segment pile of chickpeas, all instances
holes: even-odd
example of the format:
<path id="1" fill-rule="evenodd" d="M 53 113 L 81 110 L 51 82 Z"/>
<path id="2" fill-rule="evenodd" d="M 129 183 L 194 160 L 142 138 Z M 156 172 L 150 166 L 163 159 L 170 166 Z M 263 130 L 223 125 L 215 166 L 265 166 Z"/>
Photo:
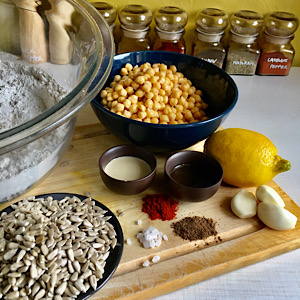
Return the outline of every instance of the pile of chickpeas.
<path id="1" fill-rule="evenodd" d="M 110 86 L 101 91 L 101 104 L 106 108 L 113 112 L 130 119 L 156 124 L 184 124 L 202 121 L 208 119 L 204 111 L 207 106 L 201 98 L 202 92 L 194 87 L 189 79 L 185 78 L 181 72 L 178 72 L 176 66 L 172 65 L 168 68 L 166 64 L 160 63 L 151 64 L 147 62 L 139 66 L 133 66 L 128 63 L 121 70 L 120 75 L 116 75 L 113 82 L 111 82 Z"/>

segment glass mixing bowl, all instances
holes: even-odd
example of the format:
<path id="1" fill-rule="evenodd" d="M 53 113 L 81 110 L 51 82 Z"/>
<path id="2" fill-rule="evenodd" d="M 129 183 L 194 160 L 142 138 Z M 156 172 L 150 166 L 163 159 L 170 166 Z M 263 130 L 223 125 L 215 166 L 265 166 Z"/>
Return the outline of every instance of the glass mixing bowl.
<path id="1" fill-rule="evenodd" d="M 7 201 L 23 194 L 44 178 L 63 156 L 71 140 L 74 128 L 77 113 L 97 95 L 108 77 L 112 66 L 114 51 L 113 37 L 107 23 L 91 4 L 83 0 L 54 0 L 42 1 L 40 6 L 33 0 L 0 0 L 0 202 Z M 35 97 L 38 93 L 38 100 L 43 103 L 43 111 L 32 113 L 32 101 L 27 92 L 29 88 L 25 80 L 28 76 L 34 77 L 40 90 L 33 85 L 31 92 Z M 48 94 L 53 80 L 64 92 L 53 102 Z M 16 80 L 9 72 L 18 68 L 17 79 L 20 84 L 16 84 Z M 19 86 L 27 90 L 20 91 Z M 27 93 L 27 98 L 22 96 Z M 14 88 L 13 92 L 10 85 Z"/>

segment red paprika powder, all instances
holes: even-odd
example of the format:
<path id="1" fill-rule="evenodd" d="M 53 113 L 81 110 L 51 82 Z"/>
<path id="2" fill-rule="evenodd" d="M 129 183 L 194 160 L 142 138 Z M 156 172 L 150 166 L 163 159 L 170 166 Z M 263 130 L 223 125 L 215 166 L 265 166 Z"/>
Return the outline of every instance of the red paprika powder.
<path id="1" fill-rule="evenodd" d="M 169 220 L 173 220 L 176 216 L 176 213 L 178 209 L 179 202 L 175 200 L 171 197 L 164 193 L 159 194 L 147 195 L 141 199 L 144 201 L 142 208 L 143 212 L 148 214 L 151 220 L 154 220 L 159 219 L 163 221 Z"/>

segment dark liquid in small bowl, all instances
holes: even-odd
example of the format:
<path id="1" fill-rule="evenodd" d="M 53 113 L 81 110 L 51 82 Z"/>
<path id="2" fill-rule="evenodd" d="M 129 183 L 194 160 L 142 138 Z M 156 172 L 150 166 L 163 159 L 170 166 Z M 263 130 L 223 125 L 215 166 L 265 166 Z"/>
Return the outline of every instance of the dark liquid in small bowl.
<path id="1" fill-rule="evenodd" d="M 178 165 L 170 175 L 172 179 L 181 184 L 189 187 L 196 188 L 202 188 L 210 186 L 216 183 L 216 181 L 215 176 L 212 176 L 209 171 L 205 167 L 205 171 L 204 169 L 197 165 L 191 164 L 180 164 L 182 165 Z"/>

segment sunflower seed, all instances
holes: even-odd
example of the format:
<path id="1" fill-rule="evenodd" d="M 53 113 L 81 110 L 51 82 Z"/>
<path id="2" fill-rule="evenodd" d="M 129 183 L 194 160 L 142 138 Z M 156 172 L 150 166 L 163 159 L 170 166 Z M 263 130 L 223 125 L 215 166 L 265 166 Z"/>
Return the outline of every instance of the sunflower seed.
<path id="1" fill-rule="evenodd" d="M 8 260 L 12 259 L 17 252 L 18 250 L 18 248 L 13 248 L 15 249 L 12 249 L 8 251 L 5 253 L 3 258 L 5 259 L 3 260 Z"/>

